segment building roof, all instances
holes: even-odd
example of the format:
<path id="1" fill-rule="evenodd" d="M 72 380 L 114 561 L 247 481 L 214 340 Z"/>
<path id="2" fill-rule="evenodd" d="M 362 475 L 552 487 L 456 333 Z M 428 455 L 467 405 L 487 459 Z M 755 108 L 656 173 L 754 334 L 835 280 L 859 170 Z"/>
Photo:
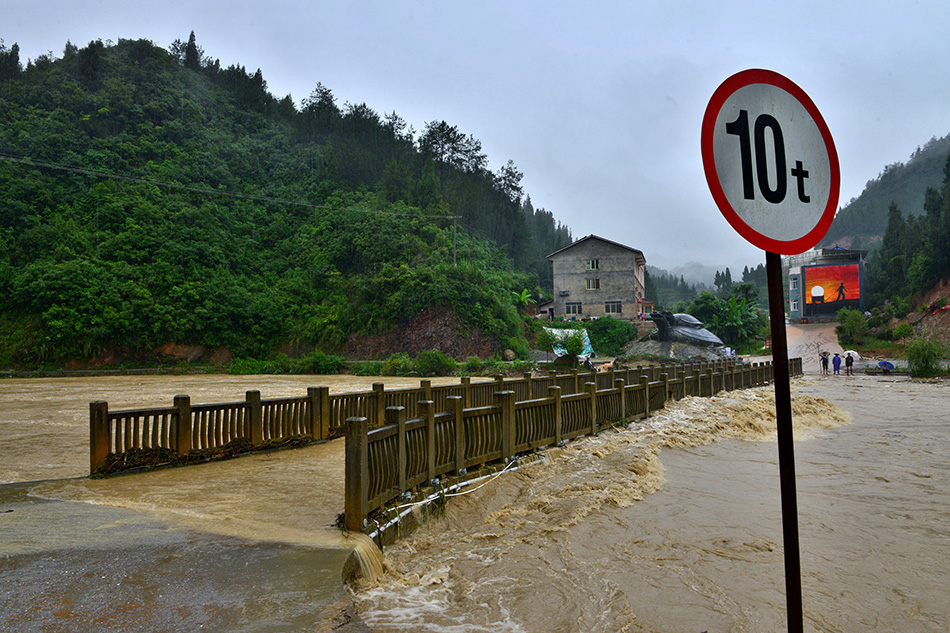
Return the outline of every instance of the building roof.
<path id="1" fill-rule="evenodd" d="M 633 252 L 645 265 L 646 261 L 644 254 L 640 250 L 592 234 L 575 241 L 571 244 L 547 255 L 546 258 L 551 259 L 565 251 L 588 240 L 597 240 Z"/>
<path id="2" fill-rule="evenodd" d="M 834 246 L 811 250 L 804 253 L 782 257 L 782 263 L 783 269 L 787 271 L 788 269 L 808 265 L 816 265 L 827 264 L 844 261 L 864 261 L 868 253 L 868 250 L 850 249 L 846 249 L 836 245 Z"/>
<path id="3" fill-rule="evenodd" d="M 836 245 L 834 247 L 821 249 L 821 253 L 822 257 L 831 258 L 844 258 L 855 259 L 864 258 L 868 252 L 867 250 L 851 249 L 846 249 Z"/>

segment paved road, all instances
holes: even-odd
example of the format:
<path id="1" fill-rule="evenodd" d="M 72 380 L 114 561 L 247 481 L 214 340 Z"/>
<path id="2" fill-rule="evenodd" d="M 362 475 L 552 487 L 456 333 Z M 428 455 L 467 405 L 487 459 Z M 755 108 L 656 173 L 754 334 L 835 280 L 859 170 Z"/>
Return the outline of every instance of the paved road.
<path id="1" fill-rule="evenodd" d="M 820 373 L 818 357 L 819 351 L 826 351 L 832 354 L 836 352 L 843 353 L 844 349 L 839 345 L 835 331 L 836 323 L 789 325 L 786 330 L 789 358 L 801 357 L 803 361 L 803 368 L 806 373 Z"/>

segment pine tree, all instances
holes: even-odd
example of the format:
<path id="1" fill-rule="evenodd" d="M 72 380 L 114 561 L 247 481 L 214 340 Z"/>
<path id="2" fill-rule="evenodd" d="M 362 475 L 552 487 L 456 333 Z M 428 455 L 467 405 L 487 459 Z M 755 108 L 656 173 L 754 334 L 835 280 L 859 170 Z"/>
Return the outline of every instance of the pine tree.
<path id="1" fill-rule="evenodd" d="M 12 79 L 19 75 L 22 70 L 19 58 L 19 48 L 17 43 L 13 43 L 9 50 L 2 44 L 2 39 L 0 39 L 0 81 Z"/>
<path id="2" fill-rule="evenodd" d="M 201 56 L 200 50 L 196 44 L 196 37 L 194 31 L 191 31 L 188 42 L 185 49 L 184 60 L 184 67 L 194 70 L 198 70 L 200 66 Z"/>

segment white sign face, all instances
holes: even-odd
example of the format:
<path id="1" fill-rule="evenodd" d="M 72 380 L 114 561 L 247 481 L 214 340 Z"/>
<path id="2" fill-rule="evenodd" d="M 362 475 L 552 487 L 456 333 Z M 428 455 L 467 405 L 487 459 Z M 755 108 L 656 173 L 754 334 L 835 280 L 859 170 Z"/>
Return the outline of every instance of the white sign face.
<path id="1" fill-rule="evenodd" d="M 840 180 L 837 156 L 832 138 L 818 110 L 804 92 L 784 76 L 765 70 L 747 70 L 728 78 L 712 96 L 704 117 L 701 142 L 704 165 L 710 190 L 724 216 L 744 238 L 765 250 L 782 254 L 796 254 L 812 248 L 826 233 L 836 210 Z"/>

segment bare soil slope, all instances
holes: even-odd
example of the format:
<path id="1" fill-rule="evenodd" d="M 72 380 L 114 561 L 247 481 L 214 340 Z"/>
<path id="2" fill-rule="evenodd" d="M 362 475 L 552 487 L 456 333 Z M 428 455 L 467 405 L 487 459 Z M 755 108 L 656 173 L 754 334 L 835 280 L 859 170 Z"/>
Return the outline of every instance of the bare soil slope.
<path id="1" fill-rule="evenodd" d="M 916 334 L 932 336 L 950 345 L 950 309 L 940 309 L 946 305 L 950 305 L 950 277 L 941 280 L 928 292 L 916 298 L 914 303 L 916 308 L 903 321 L 911 324 L 914 328 Z M 895 326 L 902 321 L 895 321 L 890 325 Z"/>
<path id="2" fill-rule="evenodd" d="M 390 333 L 374 336 L 351 336 L 345 345 L 344 354 L 348 359 L 361 360 L 384 359 L 396 353 L 407 353 L 412 357 L 423 351 L 437 350 L 455 358 L 465 358 L 470 356 L 489 357 L 499 349 L 498 343 L 478 329 L 466 328 L 460 321 L 454 311 L 448 308 L 430 307 L 417 316 L 406 326 Z"/>

